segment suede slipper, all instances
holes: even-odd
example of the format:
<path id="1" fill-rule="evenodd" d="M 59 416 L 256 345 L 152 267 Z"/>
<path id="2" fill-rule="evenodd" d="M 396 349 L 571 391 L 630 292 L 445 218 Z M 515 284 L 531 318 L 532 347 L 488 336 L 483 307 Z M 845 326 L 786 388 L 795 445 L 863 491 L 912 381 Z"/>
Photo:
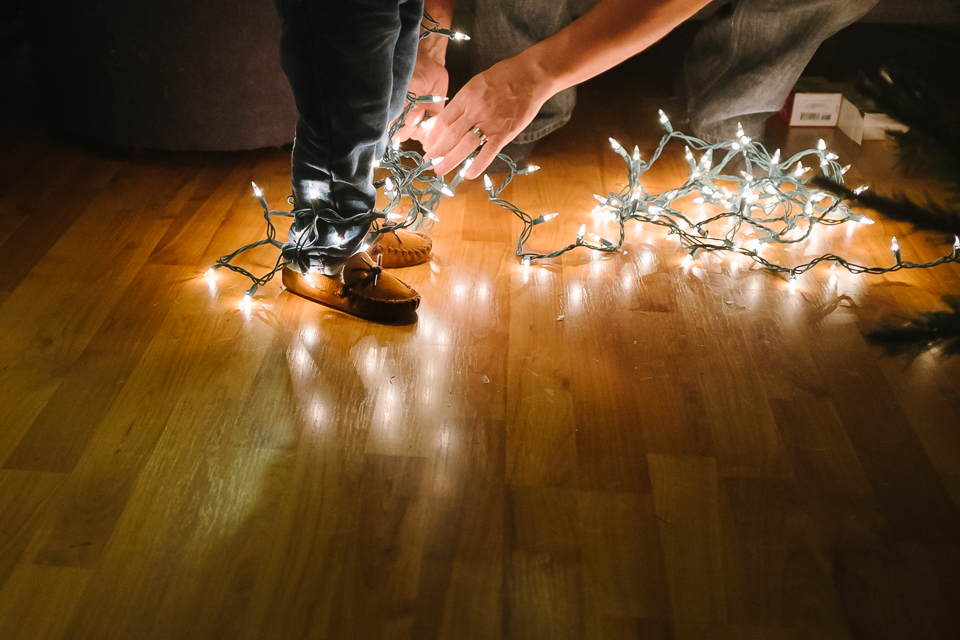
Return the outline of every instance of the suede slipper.
<path id="1" fill-rule="evenodd" d="M 338 276 L 331 277 L 314 273 L 306 276 L 293 269 L 286 267 L 282 270 L 282 284 L 292 292 L 319 303 L 359 317 L 375 321 L 389 322 L 406 318 L 415 312 L 420 302 L 419 294 L 402 281 L 382 271 L 382 266 L 367 254 L 362 252 L 349 259 Z"/>
<path id="2" fill-rule="evenodd" d="M 379 234 L 369 250 L 369 254 L 373 257 L 382 256 L 382 267 L 387 268 L 399 268 L 411 266 L 423 263 L 431 259 L 432 239 L 423 233 L 413 232 L 403 229 L 399 229 L 393 232 Z"/>

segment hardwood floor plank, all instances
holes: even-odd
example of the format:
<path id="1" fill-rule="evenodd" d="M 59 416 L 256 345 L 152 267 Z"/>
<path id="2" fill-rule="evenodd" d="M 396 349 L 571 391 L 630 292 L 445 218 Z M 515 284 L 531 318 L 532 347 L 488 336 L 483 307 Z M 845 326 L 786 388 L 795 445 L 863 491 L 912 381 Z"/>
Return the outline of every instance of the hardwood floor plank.
<path id="1" fill-rule="evenodd" d="M 3 186 L 0 190 L 0 247 L 4 247 L 6 242 L 23 223 L 46 216 L 57 215 L 56 209 L 58 204 L 62 207 L 69 202 L 73 193 L 73 181 L 79 176 L 103 176 L 107 167 L 117 167 L 116 163 L 102 161 L 90 163 L 81 152 L 46 143 L 42 145 L 30 144 L 22 153 L 35 157 L 33 161 L 19 166 L 17 172 L 3 171 Z M 11 156 L 4 155 L 3 162 L 19 160 L 15 151 Z"/>
<path id="2" fill-rule="evenodd" d="M 399 625 L 412 624 L 425 537 L 424 525 L 426 502 L 423 493 L 423 481 L 428 465 L 425 458 L 367 455 L 364 466 L 361 495 L 356 564 L 350 591 L 344 595 L 353 616 L 352 633 L 360 637 L 388 636 L 388 630 Z"/>
<path id="3" fill-rule="evenodd" d="M 0 533 L 0 586 L 4 585 L 21 559 L 57 492 L 62 486 L 66 478 L 65 474 L 27 471 L 0 470 Z"/>
<path id="4" fill-rule="evenodd" d="M 58 517 L 46 525 L 36 544 L 37 562 L 67 566 L 95 566 L 131 496 L 138 475 L 159 444 L 171 417 L 177 427 L 173 432 L 195 437 L 191 429 L 193 422 L 218 411 L 218 405 L 206 401 L 201 381 L 207 381 L 211 392 L 222 393 L 229 399 L 235 392 L 229 371 L 220 368 L 219 363 L 240 362 L 237 350 L 244 344 L 261 344 L 270 330 L 268 325 L 248 317 L 234 307 L 228 290 L 221 292 L 200 277 L 181 281 L 180 294 L 107 414 L 77 465 Z M 201 431 L 201 435 L 217 438 L 216 432 Z M 252 356 L 253 363 L 263 356 L 262 351 Z M 196 369 L 204 362 L 215 367 Z M 181 425 L 176 418 L 191 417 Z M 82 548 L 74 545 L 79 541 L 86 543 Z M 229 435 L 229 429 L 222 425 L 221 430 Z M 211 420 L 217 425 L 221 420 L 217 417 Z"/>
<path id="5" fill-rule="evenodd" d="M 643 427 L 646 417 L 643 407 L 635 403 L 637 396 L 630 388 L 638 376 L 631 354 L 617 347 L 628 343 L 636 332 L 616 321 L 602 321 L 599 315 L 574 313 L 580 308 L 620 310 L 616 287 L 616 272 L 620 256 L 616 256 L 602 262 L 598 260 L 576 267 L 564 266 L 564 278 L 571 308 L 570 319 L 564 321 L 565 336 L 572 348 L 572 358 L 577 364 L 571 368 L 571 387 L 578 427 L 576 434 L 578 487 L 583 490 L 650 493 L 650 486 Z"/>
<path id="6" fill-rule="evenodd" d="M 425 522 L 427 532 L 418 580 L 418 592 L 411 637 L 467 638 L 472 637 L 499 637 L 502 629 L 503 565 L 505 514 L 505 425 L 498 421 L 462 421 L 467 431 L 461 435 L 452 423 L 437 441 L 425 483 L 424 493 L 428 498 Z"/>
<path id="7" fill-rule="evenodd" d="M 829 351 L 823 354 L 822 374 L 828 385 L 833 403 L 890 524 L 902 540 L 945 542 L 960 539 L 960 511 L 950 498 L 900 406 L 895 401 L 887 383 L 878 367 L 858 353 Z"/>
<path id="8" fill-rule="evenodd" d="M 3 468 L 15 469 L 68 472 L 72 471 L 99 425 L 144 353 L 167 313 L 183 279 L 188 275 L 187 270 L 146 265 L 126 290 L 115 308 L 105 321 L 7 460 Z"/>
<path id="9" fill-rule="evenodd" d="M 222 490 L 217 454 L 229 439 L 228 433 L 264 355 L 259 346 L 270 341 L 270 327 L 250 325 L 238 314 L 220 321 L 220 332 L 211 337 L 181 379 L 185 384 L 167 415 L 167 421 L 148 458 L 144 458 L 151 440 L 131 444 L 126 452 L 121 441 L 105 451 L 99 447 L 110 435 L 105 430 L 84 460 L 92 462 L 98 455 L 114 461 L 112 475 L 105 478 L 91 474 L 87 493 L 73 503 L 85 507 L 86 512 L 65 513 L 39 557 L 51 561 L 97 563 L 98 570 L 85 593 L 78 612 L 64 637 L 90 637 L 110 633 L 137 635 L 136 630 L 162 624 L 156 604 L 163 601 L 170 589 L 175 589 L 174 572 L 194 536 L 217 524 L 223 510 L 234 516 L 237 503 L 244 508 L 246 493 L 238 491 L 234 501 L 230 495 L 210 496 Z M 68 556 L 65 541 L 84 530 L 95 540 L 80 559 Z M 257 476 L 247 477 L 242 467 L 236 470 L 239 481 L 256 483 Z M 154 504 L 167 504 L 167 512 L 154 509 Z M 125 629 L 116 621 L 119 616 L 128 622 Z M 98 578 L 104 573 L 113 577 L 107 581 Z M 136 553 L 137 562 L 131 562 L 130 553 Z M 108 417 L 107 425 L 118 424 Z M 91 508 L 100 505 L 100 514 Z"/>
<path id="10" fill-rule="evenodd" d="M 826 630 L 845 626 L 845 619 L 828 575 L 829 568 L 820 552 L 808 513 L 793 481 L 758 478 L 724 478 L 722 488 L 729 505 L 730 527 L 725 527 L 725 576 L 729 622 L 736 624 L 803 628 L 813 637 Z"/>
<path id="11" fill-rule="evenodd" d="M 553 349 L 556 344 L 566 344 L 566 327 L 557 317 L 564 314 L 562 274 L 554 269 L 528 270 L 511 264 L 511 280 L 513 291 L 510 302 L 510 341 L 508 357 L 507 400 L 507 482 L 512 485 L 537 486 L 576 486 L 576 421 L 573 411 L 573 398 L 570 390 L 572 372 L 569 351 Z"/>
<path id="12" fill-rule="evenodd" d="M 42 224 L 19 223 L 0 246 L 0 290 L 13 291 L 34 267 L 60 239 L 81 215 L 89 211 L 101 194 L 114 180 L 121 167 L 118 162 L 94 161 L 81 162 L 81 158 L 70 158 L 66 161 L 79 165 L 65 176 L 55 178 L 51 185 L 32 195 L 41 199 L 31 206 L 29 216 L 38 222 L 42 218 Z M 115 204 L 100 200 L 99 205 L 112 214 Z"/>
<path id="13" fill-rule="evenodd" d="M 156 215 L 163 206 L 143 204 L 140 181 L 155 171 L 149 167 L 131 166 L 118 173 L 111 187 L 96 197 L 69 231 L 50 249 L 0 308 L 0 386 L 5 398 L 19 398 L 8 414 L 8 429 L 0 433 L 0 459 L 6 460 L 57 388 L 68 370 L 88 346 L 138 271 L 167 223 Z M 181 169 L 160 170 L 152 176 L 160 195 L 175 193 L 184 177 Z M 110 242 L 104 242 L 102 225 L 110 230 Z M 96 251 L 98 259 L 91 262 L 90 251 Z"/>
<path id="14" fill-rule="evenodd" d="M 90 570 L 32 565 L 20 565 L 0 591 L 0 636 L 8 640 L 56 640 L 60 638 L 71 616 L 90 577 Z"/>
<path id="15" fill-rule="evenodd" d="M 936 470 L 946 490 L 951 493 L 955 505 L 960 506 L 960 493 L 955 492 L 958 487 L 956 480 L 960 479 L 960 430 L 954 426 L 960 423 L 960 399 L 948 383 L 940 378 L 941 368 L 934 355 L 920 356 L 908 365 L 901 359 L 882 360 L 879 365 L 897 400 L 909 419 L 912 429 L 919 439 L 930 462 Z"/>
<path id="16" fill-rule="evenodd" d="M 716 462 L 713 458 L 651 454 L 649 458 L 653 488 L 654 508 L 658 524 L 673 617 L 676 624 L 706 625 L 727 622 L 727 605 L 722 564 L 724 556 L 720 530 L 721 506 Z"/>
<path id="17" fill-rule="evenodd" d="M 179 555 L 167 566 L 147 567 L 151 573 L 162 580 L 169 571 L 172 576 L 160 599 L 152 604 L 159 612 L 152 618 L 152 627 L 143 636 L 154 638 L 241 638 L 246 631 L 245 618 L 251 603 L 256 582 L 266 560 L 265 551 L 273 542 L 281 500 L 292 476 L 292 458 L 273 450 L 224 447 L 211 467 L 222 477 L 230 480 L 222 486 L 206 491 L 200 511 L 207 514 L 188 542 L 179 548 Z"/>
<path id="18" fill-rule="evenodd" d="M 578 493 L 581 547 L 584 567 L 585 598 L 595 626 L 602 628 L 604 619 L 660 620 L 666 621 L 671 618 L 669 595 L 652 495 L 620 492 L 580 491 Z"/>
<path id="19" fill-rule="evenodd" d="M 584 633 L 584 615 L 582 558 L 579 541 L 576 535 L 578 516 L 575 490 L 512 486 L 507 492 L 504 567 L 503 637 L 508 638 L 581 638 Z"/>

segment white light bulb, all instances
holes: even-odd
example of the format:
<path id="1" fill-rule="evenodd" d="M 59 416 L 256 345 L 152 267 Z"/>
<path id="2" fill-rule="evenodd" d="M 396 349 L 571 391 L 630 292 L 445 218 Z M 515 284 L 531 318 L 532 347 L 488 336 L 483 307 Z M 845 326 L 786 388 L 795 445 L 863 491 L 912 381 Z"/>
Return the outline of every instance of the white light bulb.
<path id="1" fill-rule="evenodd" d="M 263 193 L 259 186 L 254 182 L 252 182 L 253 189 L 256 197 L 259 198 L 263 197 Z"/>
<path id="2" fill-rule="evenodd" d="M 577 241 L 582 240 L 586 232 L 586 228 L 584 223 L 579 227 L 577 235 Z"/>
<path id="3" fill-rule="evenodd" d="M 429 131 L 436 125 L 435 120 L 431 118 L 432 119 L 424 119 L 419 123 L 419 127 L 424 130 Z"/>
<path id="4" fill-rule="evenodd" d="M 395 185 L 394 181 L 390 178 L 388 177 L 385 181 L 385 191 L 389 193 L 389 192 L 393 192 L 395 189 Z"/>
<path id="5" fill-rule="evenodd" d="M 529 267 L 531 263 L 531 260 L 529 256 L 526 256 L 522 258 L 521 262 L 524 267 Z"/>
<path id="6" fill-rule="evenodd" d="M 955 236 L 955 242 L 953 246 L 954 251 L 960 251 L 960 236 Z"/>
<path id="7" fill-rule="evenodd" d="M 896 252 L 900 250 L 900 249 L 896 236 L 892 236 L 891 247 L 891 251 Z"/>
<path id="8" fill-rule="evenodd" d="M 854 194 L 859 195 L 863 193 L 870 188 L 866 185 L 855 188 L 853 191 Z"/>
<path id="9" fill-rule="evenodd" d="M 773 164 L 778 164 L 780 160 L 781 153 L 780 149 L 777 149 L 774 154 L 771 160 Z"/>
<path id="10" fill-rule="evenodd" d="M 641 157 L 640 151 L 639 147 L 635 145 L 633 152 L 633 160 L 636 161 L 640 161 Z"/>
<path id="11" fill-rule="evenodd" d="M 489 190 L 492 189 L 492 182 L 490 178 L 487 174 L 483 174 L 483 181 L 485 189 Z"/>
<path id="12" fill-rule="evenodd" d="M 527 166 L 526 171 L 529 175 L 537 171 L 541 168 L 539 165 L 532 164 Z"/>
<path id="13" fill-rule="evenodd" d="M 663 110 L 661 109 L 662 110 L 658 110 L 659 114 L 659 119 L 662 124 L 666 124 L 670 121 L 669 120 Z"/>
<path id="14" fill-rule="evenodd" d="M 553 213 L 547 214 L 543 216 L 544 223 L 545 222 L 551 220 L 555 218 L 560 214 L 555 212 Z"/>
<path id="15" fill-rule="evenodd" d="M 424 215 L 435 222 L 439 222 L 439 218 L 431 211 L 428 209 L 424 208 L 423 211 Z"/>
<path id="16" fill-rule="evenodd" d="M 610 143 L 613 150 L 616 151 L 620 150 L 622 148 L 619 142 L 613 138 L 609 136 L 608 140 Z"/>
<path id="17" fill-rule="evenodd" d="M 453 39 L 457 41 L 466 41 L 470 40 L 470 36 L 467 35 L 461 32 L 458 31 L 454 33 Z"/>
<path id="18" fill-rule="evenodd" d="M 205 272 L 205 276 L 209 277 L 213 276 L 216 272 L 216 268 L 210 268 Z"/>
<path id="19" fill-rule="evenodd" d="M 435 103 L 443 102 L 443 101 L 447 100 L 447 98 L 442 96 L 438 96 L 434 95 L 433 97 L 432 95 L 432 102 Z"/>
<path id="20" fill-rule="evenodd" d="M 872 225 L 876 222 L 875 221 L 868 217 L 862 217 L 859 222 L 863 225 Z"/>
<path id="21" fill-rule="evenodd" d="M 852 166 L 848 164 L 848 165 L 843 166 L 840 170 L 841 175 L 843 175 L 847 173 L 851 167 Z"/>
<path id="22" fill-rule="evenodd" d="M 817 149 L 820 151 L 825 151 L 826 149 L 826 144 L 825 140 L 821 138 L 820 140 L 819 138 L 817 145 Z"/>
<path id="23" fill-rule="evenodd" d="M 431 160 L 431 166 L 436 166 L 442 162 L 443 162 L 444 158 L 444 156 L 439 156 Z"/>
<path id="24" fill-rule="evenodd" d="M 441 188 L 441 193 L 446 196 L 449 197 L 454 197 L 455 193 L 446 186 L 445 186 Z"/>

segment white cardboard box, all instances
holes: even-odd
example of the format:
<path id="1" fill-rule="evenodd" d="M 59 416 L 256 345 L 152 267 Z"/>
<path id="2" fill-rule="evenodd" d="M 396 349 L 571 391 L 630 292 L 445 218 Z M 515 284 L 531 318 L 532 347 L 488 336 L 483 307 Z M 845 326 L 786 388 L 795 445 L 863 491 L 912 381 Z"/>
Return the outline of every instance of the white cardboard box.
<path id="1" fill-rule="evenodd" d="M 788 115 L 784 118 L 791 127 L 801 126 L 832 127 L 837 125 L 839 117 L 842 98 L 842 93 L 827 93 L 799 92 L 791 94 L 791 98 L 787 104 Z"/>
<path id="2" fill-rule="evenodd" d="M 841 104 L 837 125 L 841 130 L 857 144 L 861 144 L 863 140 L 889 140 L 888 131 L 906 131 L 910 128 L 886 114 L 879 112 L 874 104 L 855 95 L 851 95 L 853 100 L 843 97 Z"/>
<path id="3" fill-rule="evenodd" d="M 780 113 L 781 118 L 792 127 L 837 127 L 859 145 L 864 140 L 888 140 L 887 130 L 907 131 L 907 127 L 880 111 L 874 103 L 861 95 L 849 85 L 831 82 L 815 77 L 804 77 L 799 80 Z"/>

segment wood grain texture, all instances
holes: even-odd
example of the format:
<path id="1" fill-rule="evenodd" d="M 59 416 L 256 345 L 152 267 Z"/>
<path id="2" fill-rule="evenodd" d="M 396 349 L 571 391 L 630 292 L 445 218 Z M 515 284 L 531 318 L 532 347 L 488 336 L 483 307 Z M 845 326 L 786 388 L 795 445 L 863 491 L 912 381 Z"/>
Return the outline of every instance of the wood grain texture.
<path id="1" fill-rule="evenodd" d="M 254 179 L 280 208 L 289 188 L 289 150 L 210 155 L 174 154 L 130 160 L 99 158 L 31 132 L 15 140 L 0 190 L 0 638 L 102 640 L 135 638 L 551 640 L 957 638 L 960 629 L 960 358 L 887 359 L 864 343 L 863 332 L 881 320 L 933 308 L 960 284 L 958 267 L 877 277 L 813 272 L 792 295 L 781 280 L 736 259 L 708 256 L 684 270 L 678 246 L 659 230 L 628 227 L 624 251 L 613 256 L 582 252 L 526 269 L 512 258 L 519 225 L 511 215 L 489 204 L 477 180 L 439 208 L 432 262 L 396 273 L 424 296 L 416 323 L 388 327 L 358 320 L 284 292 L 275 281 L 260 289 L 249 313 L 237 308 L 248 283 L 231 274 L 201 275 L 216 257 L 262 236 L 262 216 L 248 185 Z M 594 192 L 617 190 L 625 177 L 607 135 L 650 153 L 659 138 L 654 102 L 611 96 L 610 80 L 588 84 L 573 122 L 543 142 L 533 158 L 544 170 L 514 182 L 504 195 L 536 215 L 559 210 L 561 217 L 536 229 L 531 246 L 549 248 L 567 243 L 581 224 L 610 235 L 615 226 L 592 214 Z M 871 228 L 824 230 L 816 251 L 835 251 L 868 263 L 889 263 L 888 236 L 896 234 L 909 258 L 930 259 L 946 249 L 940 240 L 882 220 Z M 921 192 L 937 185 L 893 168 L 886 143 L 848 146 L 823 131 L 772 133 L 788 153 L 825 138 L 855 164 L 850 178 Z M 686 175 L 682 150 L 670 150 L 643 183 L 651 192 L 669 188 Z M 264 272 L 276 254 L 258 250 L 243 265 Z M 36 216 L 56 204 L 43 234 L 36 234 Z"/>

